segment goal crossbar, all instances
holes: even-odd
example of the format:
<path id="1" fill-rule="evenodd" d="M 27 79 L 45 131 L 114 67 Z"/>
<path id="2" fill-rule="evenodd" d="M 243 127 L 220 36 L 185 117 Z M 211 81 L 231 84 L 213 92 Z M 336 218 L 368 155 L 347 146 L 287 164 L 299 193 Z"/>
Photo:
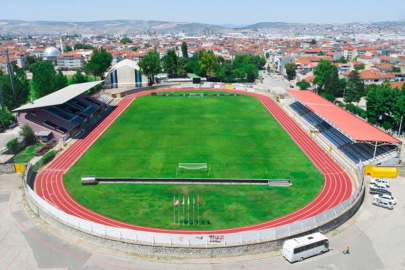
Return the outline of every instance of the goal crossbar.
<path id="1" fill-rule="evenodd" d="M 178 165 L 178 169 L 179 168 L 190 170 L 193 170 L 208 169 L 208 167 L 207 163 L 179 163 Z"/>
<path id="2" fill-rule="evenodd" d="M 210 168 L 207 163 L 178 163 L 178 166 L 176 170 L 176 178 L 182 169 L 185 170 L 195 171 L 198 170 L 203 170 L 207 173 L 208 177 L 210 173 Z"/>

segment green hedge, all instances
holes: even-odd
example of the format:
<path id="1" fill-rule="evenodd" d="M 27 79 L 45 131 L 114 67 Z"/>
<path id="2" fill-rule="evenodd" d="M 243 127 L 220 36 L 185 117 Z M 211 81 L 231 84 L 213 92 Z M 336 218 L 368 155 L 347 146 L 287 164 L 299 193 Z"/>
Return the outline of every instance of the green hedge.
<path id="1" fill-rule="evenodd" d="M 54 158 L 58 151 L 54 150 L 52 150 L 47 153 L 39 160 L 33 165 L 33 170 L 36 171 L 44 165 L 50 162 Z"/>

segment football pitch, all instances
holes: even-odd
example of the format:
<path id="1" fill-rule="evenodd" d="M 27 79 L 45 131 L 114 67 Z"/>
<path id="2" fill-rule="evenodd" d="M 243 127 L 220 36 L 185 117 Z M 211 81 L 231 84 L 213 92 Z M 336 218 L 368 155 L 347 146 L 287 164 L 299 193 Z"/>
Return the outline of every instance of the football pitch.
<path id="1" fill-rule="evenodd" d="M 212 230 L 250 225 L 270 220 L 287 214 L 302 207 L 314 199 L 321 190 L 324 182 L 322 175 L 256 97 L 249 96 L 188 98 L 189 97 L 162 97 L 149 95 L 137 98 L 88 150 L 64 176 L 64 184 L 70 195 L 79 203 L 89 209 L 108 217 L 121 221 L 142 226 L 171 229 Z M 210 168 L 209 177 L 206 171 L 180 171 L 177 177 L 208 178 L 285 179 L 290 179 L 293 185 L 289 187 L 270 187 L 266 185 L 198 185 L 144 184 L 101 184 L 94 186 L 82 186 L 80 180 L 83 175 L 94 175 L 98 177 L 167 178 L 176 178 L 176 171 L 179 163 L 207 163 Z M 181 225 L 173 224 L 173 196 L 182 201 L 185 195 L 185 215 L 187 219 L 187 197 L 196 199 L 198 194 L 202 201 L 200 205 L 200 219 L 205 224 L 198 226 L 182 226 L 184 208 L 176 209 L 176 221 L 180 220 Z M 190 208 L 190 219 L 192 219 L 192 202 Z M 197 203 L 194 216 L 197 217 Z"/>

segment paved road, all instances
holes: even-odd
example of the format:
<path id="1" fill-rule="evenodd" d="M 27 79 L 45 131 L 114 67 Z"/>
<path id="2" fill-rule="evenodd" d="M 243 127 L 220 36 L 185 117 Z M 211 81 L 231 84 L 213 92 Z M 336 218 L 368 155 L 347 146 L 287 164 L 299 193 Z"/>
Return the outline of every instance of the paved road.
<path id="1" fill-rule="evenodd" d="M 281 94 L 286 93 L 286 89 L 290 87 L 289 86 L 288 83 L 283 80 L 280 75 L 271 74 L 265 73 L 263 81 L 263 83 L 257 83 L 255 86 L 256 89 L 258 89 L 266 91 L 270 90 L 274 92 L 274 93 Z"/>
<path id="2" fill-rule="evenodd" d="M 276 253 L 234 258 L 203 260 L 175 260 L 165 261 L 157 259 L 133 256 L 94 246 L 71 237 L 49 226 L 37 218 L 27 214 L 21 187 L 21 176 L 15 175 L 0 175 L 0 269 L 11 270 L 29 269 L 34 270 L 41 269 L 54 270 L 69 269 L 154 269 L 158 270 L 167 269 L 179 270 L 186 269 L 213 269 L 217 270 L 234 269 L 253 269 L 257 270 L 272 269 L 311 269 L 316 270 L 361 269 L 405 269 L 405 235 L 404 231 L 405 221 L 405 178 L 397 179 L 391 181 L 392 190 L 398 201 L 396 208 L 392 211 L 372 206 L 370 196 L 367 196 L 364 205 L 358 213 L 346 224 L 330 234 L 332 251 L 321 256 L 317 256 L 300 263 L 290 264 Z M 349 244 L 352 251 L 350 255 L 343 255 L 342 251 Z"/>
<path id="3" fill-rule="evenodd" d="M 20 129 L 21 131 L 20 126 L 17 126 L 12 129 L 7 129 L 7 130 L 0 133 L 0 149 L 6 146 L 7 142 L 8 142 L 13 139 L 19 137 Z"/>

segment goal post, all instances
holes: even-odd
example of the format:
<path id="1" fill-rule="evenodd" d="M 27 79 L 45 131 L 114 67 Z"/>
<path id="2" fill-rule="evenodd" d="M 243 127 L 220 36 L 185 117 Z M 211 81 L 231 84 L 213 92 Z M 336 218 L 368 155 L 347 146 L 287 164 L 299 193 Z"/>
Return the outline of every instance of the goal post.
<path id="1" fill-rule="evenodd" d="M 203 98 L 204 96 L 204 94 L 202 93 L 189 93 L 188 97 L 191 98 L 197 97 L 198 98 Z"/>
<path id="2" fill-rule="evenodd" d="M 178 165 L 176 171 L 176 178 L 180 172 L 183 171 L 199 171 L 206 172 L 208 177 L 210 173 L 210 168 L 207 163 L 178 163 Z"/>

